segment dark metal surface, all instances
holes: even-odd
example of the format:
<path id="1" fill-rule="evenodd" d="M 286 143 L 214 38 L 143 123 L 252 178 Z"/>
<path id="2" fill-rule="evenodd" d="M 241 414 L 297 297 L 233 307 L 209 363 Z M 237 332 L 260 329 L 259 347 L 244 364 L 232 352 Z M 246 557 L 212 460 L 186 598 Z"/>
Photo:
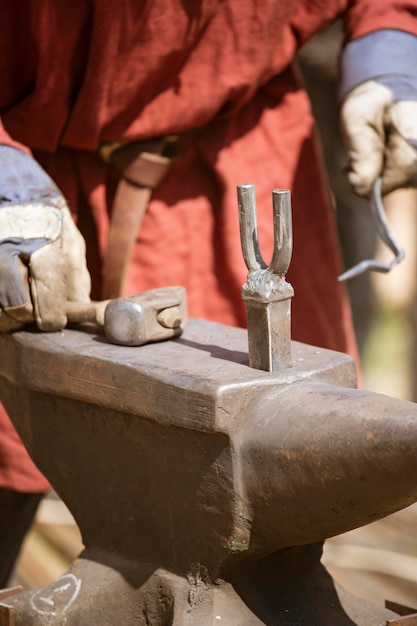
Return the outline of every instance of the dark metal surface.
<path id="1" fill-rule="evenodd" d="M 170 342 L 147 345 L 138 349 L 111 345 L 103 335 L 71 330 L 49 334 L 22 332 L 0 338 L 0 395 L 31 455 L 69 507 L 81 529 L 86 550 L 62 579 L 42 590 L 21 593 L 6 602 L 15 608 L 17 626 L 99 624 L 103 625 L 208 626 L 222 621 L 233 626 L 382 626 L 396 615 L 361 602 L 338 589 L 320 563 L 322 539 L 375 519 L 416 500 L 417 406 L 355 389 L 355 371 L 351 359 L 345 355 L 295 343 L 292 347 L 293 367 L 272 374 L 248 367 L 246 331 L 192 319 L 182 336 Z"/>
<path id="2" fill-rule="evenodd" d="M 0 375 L 11 383 L 46 393 L 90 402 L 93 397 L 95 405 L 145 416 L 167 424 L 208 431 L 225 430 L 243 418 L 242 411 L 249 399 L 254 403 L 278 397 L 282 389 L 298 381 L 318 380 L 336 385 L 343 384 L 353 388 L 356 383 L 356 371 L 352 359 L 346 355 L 296 342 L 292 343 L 293 367 L 279 372 L 269 373 L 248 367 L 247 331 L 214 323 L 190 319 L 182 336 L 172 341 L 146 345 L 139 348 L 117 346 L 110 343 L 100 329 L 86 326 L 84 332 L 66 329 L 58 333 L 20 332 L 13 335 L 0 336 Z"/>

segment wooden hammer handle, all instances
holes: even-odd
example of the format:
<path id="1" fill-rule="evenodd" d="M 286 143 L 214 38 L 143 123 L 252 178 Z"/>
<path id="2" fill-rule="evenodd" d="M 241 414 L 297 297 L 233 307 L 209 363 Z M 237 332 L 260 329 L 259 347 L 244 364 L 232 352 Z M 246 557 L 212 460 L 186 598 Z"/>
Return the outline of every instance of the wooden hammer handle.
<path id="1" fill-rule="evenodd" d="M 66 307 L 66 312 L 68 321 L 77 323 L 86 322 L 97 324 L 104 327 L 104 314 L 107 306 L 111 300 L 106 300 L 104 301 L 94 301 L 86 303 L 68 301 Z"/>

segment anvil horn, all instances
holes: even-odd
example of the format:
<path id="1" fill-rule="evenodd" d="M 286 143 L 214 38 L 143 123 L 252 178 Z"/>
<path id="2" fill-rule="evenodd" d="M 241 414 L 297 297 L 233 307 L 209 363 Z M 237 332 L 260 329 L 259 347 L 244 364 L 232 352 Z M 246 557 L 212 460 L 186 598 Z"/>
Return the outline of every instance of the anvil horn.
<path id="1" fill-rule="evenodd" d="M 241 455 L 245 460 L 244 480 L 253 512 L 251 547 L 262 546 L 262 550 L 271 551 L 286 547 L 316 542 L 376 520 L 413 503 L 417 498 L 417 404 L 373 393 L 314 382 L 290 386 L 280 394 L 280 400 L 274 409 L 253 415 L 251 421 L 251 437 L 242 444 Z"/>

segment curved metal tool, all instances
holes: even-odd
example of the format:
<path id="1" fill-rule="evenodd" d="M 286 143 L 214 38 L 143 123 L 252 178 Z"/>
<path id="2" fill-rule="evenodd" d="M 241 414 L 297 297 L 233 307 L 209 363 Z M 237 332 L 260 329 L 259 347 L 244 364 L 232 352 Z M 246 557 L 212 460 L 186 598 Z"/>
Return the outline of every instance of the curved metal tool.
<path id="1" fill-rule="evenodd" d="M 290 300 L 294 294 L 292 286 L 285 279 L 285 274 L 289 266 L 292 254 L 292 231 L 290 190 L 272 190 L 274 248 L 271 262 L 268 266 L 263 259 L 260 250 L 256 211 L 256 201 L 254 184 L 242 184 L 237 186 L 241 243 L 244 260 L 249 271 L 246 282 L 242 288 L 242 295 L 246 303 L 249 349 L 249 363 L 251 367 L 268 371 L 272 371 L 289 366 L 291 361 L 290 308 Z"/>
<path id="2" fill-rule="evenodd" d="M 381 189 L 382 179 L 378 177 L 373 186 L 370 207 L 375 219 L 377 231 L 383 242 L 391 249 L 395 256 L 390 263 L 385 263 L 375 260 L 365 260 L 346 271 L 338 277 L 338 281 L 345 281 L 360 275 L 368 270 L 386 273 L 390 271 L 400 262 L 404 259 L 405 253 L 403 249 L 395 240 L 388 224 L 382 200 Z"/>
<path id="3" fill-rule="evenodd" d="M 273 213 L 274 247 L 272 261 L 268 267 L 264 261 L 260 251 L 257 221 L 255 188 L 253 184 L 241 184 L 237 186 L 239 210 L 241 243 L 244 260 L 249 271 L 255 271 L 260 269 L 269 270 L 275 275 L 283 276 L 288 269 L 292 254 L 292 231 L 290 191 L 285 189 L 276 189 L 272 191 Z"/>

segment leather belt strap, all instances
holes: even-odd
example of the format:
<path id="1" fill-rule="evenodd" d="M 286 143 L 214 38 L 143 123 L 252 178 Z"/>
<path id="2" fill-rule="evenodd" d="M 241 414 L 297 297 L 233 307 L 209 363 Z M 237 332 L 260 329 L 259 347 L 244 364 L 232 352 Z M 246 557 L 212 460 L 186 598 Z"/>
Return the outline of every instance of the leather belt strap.
<path id="1" fill-rule="evenodd" d="M 147 142 L 119 143 L 111 143 L 103 144 L 98 151 L 103 161 L 115 167 L 122 175 L 117 187 L 112 211 L 107 251 L 103 264 L 102 287 L 102 295 L 104 299 L 120 297 L 122 295 L 128 268 L 134 245 L 154 188 L 157 187 L 169 170 L 178 153 L 178 139 L 175 135 Z"/>

